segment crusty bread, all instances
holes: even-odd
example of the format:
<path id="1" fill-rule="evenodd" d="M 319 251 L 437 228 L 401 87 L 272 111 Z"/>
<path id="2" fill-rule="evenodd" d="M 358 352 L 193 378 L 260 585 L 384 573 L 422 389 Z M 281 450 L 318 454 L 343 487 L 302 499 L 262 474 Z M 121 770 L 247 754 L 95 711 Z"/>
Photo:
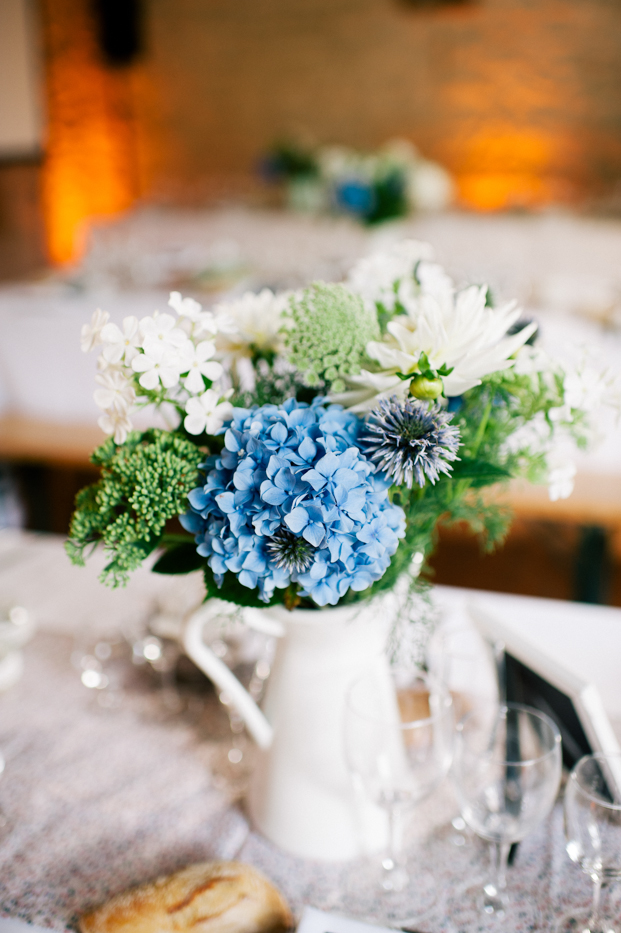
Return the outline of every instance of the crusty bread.
<path id="1" fill-rule="evenodd" d="M 288 905 L 280 893 L 260 872 L 248 865 L 232 861 L 217 861 L 192 865 L 176 873 L 120 894 L 101 907 L 83 916 L 79 922 L 81 933 L 183 933 L 276 933 L 292 926 L 292 918 Z"/>

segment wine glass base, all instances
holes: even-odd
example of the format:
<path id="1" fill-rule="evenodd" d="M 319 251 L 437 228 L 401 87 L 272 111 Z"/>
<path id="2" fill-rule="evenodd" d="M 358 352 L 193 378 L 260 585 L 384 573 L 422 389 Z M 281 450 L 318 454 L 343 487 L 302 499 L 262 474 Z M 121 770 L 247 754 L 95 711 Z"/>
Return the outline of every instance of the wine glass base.
<path id="1" fill-rule="evenodd" d="M 554 929 L 554 933 L 621 933 L 621 924 L 617 921 L 605 918 L 601 918 L 595 923 L 591 923 L 592 913 L 590 909 L 586 908 L 582 910 L 573 911 L 569 914 L 564 915 L 558 922 Z"/>
<path id="2" fill-rule="evenodd" d="M 352 917 L 379 925 L 401 927 L 412 925 L 429 913 L 436 903 L 438 895 L 436 883 L 432 874 L 423 869 L 414 861 L 407 861 L 404 870 L 395 869 L 395 876 L 387 875 L 376 859 L 366 859 L 352 864 L 348 869 L 343 880 L 345 893 L 342 902 L 342 909 Z"/>
<path id="3" fill-rule="evenodd" d="M 459 889 L 447 904 L 447 916 L 455 930 L 466 930 L 478 933 L 492 933 L 492 931 L 518 933 L 528 933 L 541 930 L 541 918 L 539 909 L 527 899 L 517 897 L 510 892 L 486 890 L 481 884 L 470 884 L 466 887 Z"/>

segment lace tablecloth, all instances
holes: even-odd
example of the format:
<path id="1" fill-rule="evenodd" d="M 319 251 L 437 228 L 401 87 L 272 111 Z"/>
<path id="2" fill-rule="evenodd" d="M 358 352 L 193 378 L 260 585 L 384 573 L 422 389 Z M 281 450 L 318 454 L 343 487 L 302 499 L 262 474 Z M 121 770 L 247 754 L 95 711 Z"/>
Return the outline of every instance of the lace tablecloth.
<path id="1" fill-rule="evenodd" d="M 57 542 L 37 544 L 26 536 L 5 540 L 0 552 L 0 597 L 6 598 L 10 579 L 19 590 L 20 568 L 32 567 L 31 600 L 39 606 L 41 629 L 25 650 L 25 670 L 21 681 L 0 697 L 0 744 L 7 766 L 0 782 L 0 806 L 8 822 L 0 831 L 0 913 L 59 930 L 74 929 L 78 914 L 128 887 L 194 862 L 214 857 L 239 858 L 259 867 L 281 888 L 297 913 L 305 903 L 330 910 L 347 910 L 345 877 L 348 866 L 302 861 L 276 849 L 249 826 L 235 784 L 223 782 L 217 757 L 230 739 L 227 717 L 213 693 L 191 694 L 184 712 L 164 714 L 160 695 L 139 670 L 130 675 L 118 709 L 101 709 L 92 692 L 84 687 L 70 661 L 74 643 L 69 624 L 53 624 L 61 616 L 59 593 L 54 604 L 51 579 L 42 572 L 45 566 L 55 567 L 54 577 L 62 584 L 60 562 L 52 563 L 50 553 L 60 550 Z M 433 872 L 438 892 L 437 906 L 415 926 L 424 933 L 466 933 L 494 928 L 475 916 L 457 926 L 450 919 L 466 885 L 480 877 L 485 865 L 485 849 L 476 838 L 461 848 L 454 845 L 447 827 L 456 809 L 448 781 L 419 809 L 415 828 L 425 866 Z M 521 844 L 509 876 L 510 888 L 520 904 L 537 907 L 536 929 L 550 930 L 554 918 L 569 906 L 589 900 L 589 883 L 565 856 L 559 804 L 544 824 Z M 44 583 L 51 590 L 47 617 L 38 591 Z M 29 563 L 16 545 L 39 554 L 39 564 Z M 78 602 L 66 593 L 66 604 L 74 614 Z M 511 929 L 534 929 L 526 923 Z M 87 585 L 80 599 L 89 599 Z M 90 610 L 96 609 L 91 589 Z"/>

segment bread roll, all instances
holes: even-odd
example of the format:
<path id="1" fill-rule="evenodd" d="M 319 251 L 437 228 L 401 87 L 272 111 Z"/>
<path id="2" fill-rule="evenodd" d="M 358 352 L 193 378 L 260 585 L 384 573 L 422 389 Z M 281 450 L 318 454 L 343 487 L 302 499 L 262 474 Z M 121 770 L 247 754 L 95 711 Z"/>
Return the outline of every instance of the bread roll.
<path id="1" fill-rule="evenodd" d="M 278 890 L 257 870 L 241 862 L 219 861 L 192 865 L 176 873 L 120 894 L 101 907 L 83 916 L 78 923 L 82 933 L 183 933 L 276 933 L 292 926 L 292 918 L 288 905 Z"/>

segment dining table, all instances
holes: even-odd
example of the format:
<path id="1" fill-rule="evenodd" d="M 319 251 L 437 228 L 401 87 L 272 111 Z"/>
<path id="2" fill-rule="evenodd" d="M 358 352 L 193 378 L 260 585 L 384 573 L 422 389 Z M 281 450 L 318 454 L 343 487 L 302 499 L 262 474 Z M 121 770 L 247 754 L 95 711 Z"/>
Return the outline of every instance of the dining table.
<path id="1" fill-rule="evenodd" d="M 240 735 L 241 755 L 227 756 L 233 732 L 226 706 L 204 678 L 187 675 L 174 704 L 157 670 L 133 663 L 131 650 L 121 662 L 121 686 L 115 692 L 89 688 L 78 665 L 85 641 L 124 627 L 126 633 L 158 605 L 185 612 L 200 595 L 200 583 L 187 577 L 164 577 L 140 569 L 125 590 L 108 590 L 97 581 L 104 561 L 96 552 L 85 568 L 71 566 L 64 552 L 62 537 L 8 529 L 0 532 L 0 606 L 22 604 L 36 623 L 36 632 L 23 650 L 23 675 L 0 694 L 0 749 L 5 765 L 0 781 L 0 933 L 12 933 L 16 920 L 56 931 L 76 930 L 79 915 L 126 889 L 194 863 L 212 859 L 238 859 L 259 868 L 285 894 L 297 919 L 305 905 L 344 914 L 352 912 L 345 880 L 351 864 L 303 860 L 277 848 L 252 826 L 244 806 L 245 783 L 252 767 L 252 743 Z M 469 886 L 482 881 L 488 866 L 485 843 L 467 832 L 456 846 L 451 821 L 458 809 L 449 776 L 414 814 L 407 836 L 423 865 L 433 873 L 438 896 L 434 908 L 415 924 L 419 933 L 474 933 L 505 928 L 474 910 L 456 926 L 453 917 Z M 557 917 L 576 905 L 589 903 L 590 881 L 566 856 L 563 835 L 561 798 L 546 818 L 520 845 L 509 871 L 509 883 L 519 917 L 512 931 L 551 930 Z M 564 606 L 556 601 L 438 587 L 433 595 L 432 612 L 437 625 L 467 625 L 472 594 L 497 611 L 532 619 L 549 606 L 562 613 Z M 565 604 L 576 625 L 596 620 L 621 627 L 621 609 Z M 415 875 L 410 886 L 413 908 L 417 897 Z M 529 907 L 521 921 L 520 904 Z"/>

